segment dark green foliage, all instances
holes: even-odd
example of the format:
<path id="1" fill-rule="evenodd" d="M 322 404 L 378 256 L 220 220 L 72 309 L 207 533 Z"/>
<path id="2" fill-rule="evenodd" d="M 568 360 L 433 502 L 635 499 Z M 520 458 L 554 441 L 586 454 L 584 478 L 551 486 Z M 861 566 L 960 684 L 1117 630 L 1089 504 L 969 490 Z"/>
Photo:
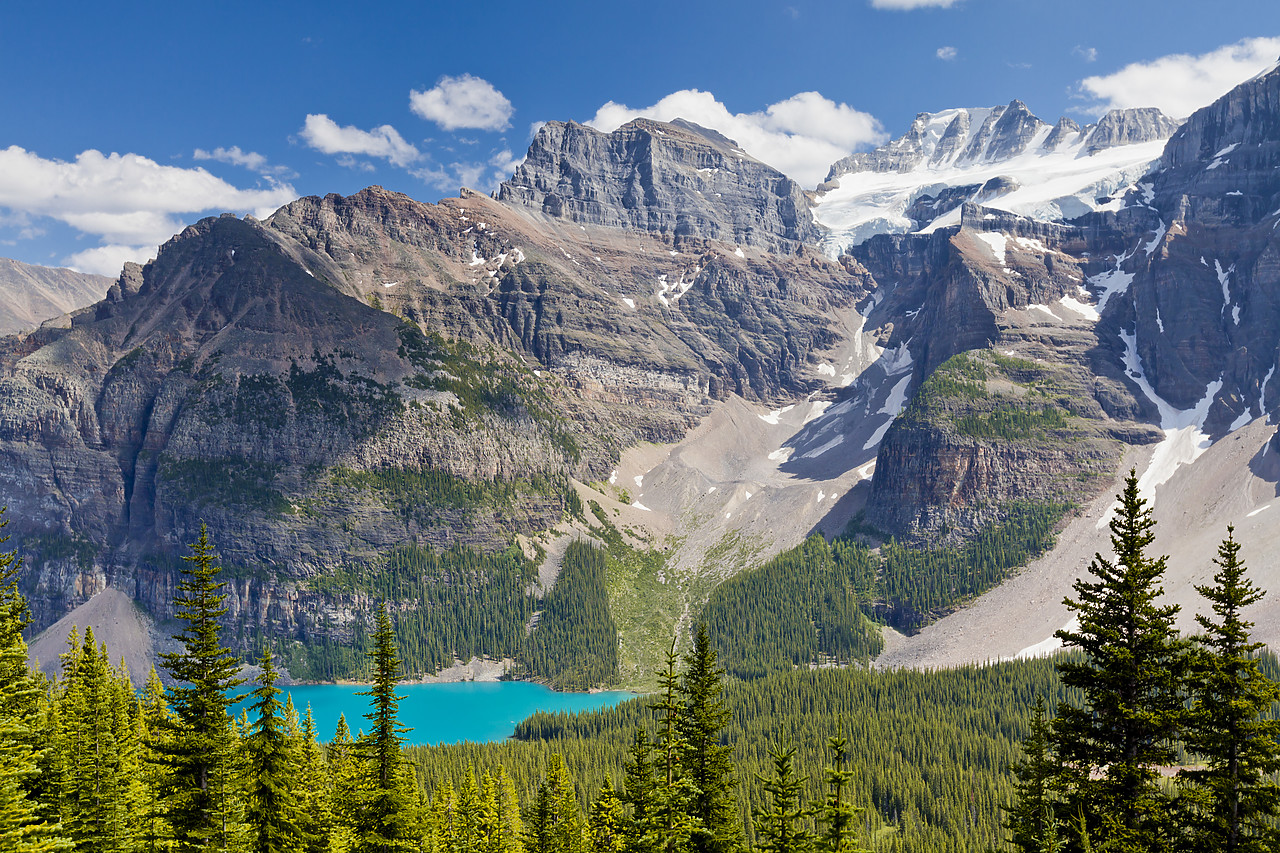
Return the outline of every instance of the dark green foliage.
<path id="1" fill-rule="evenodd" d="M 1173 627 L 1178 606 L 1160 604 L 1165 558 L 1146 554 L 1154 539 L 1154 520 L 1146 500 L 1139 496 L 1136 472 L 1130 472 L 1110 524 L 1114 562 L 1097 553 L 1089 568 L 1090 578 L 1075 581 L 1075 597 L 1064 602 L 1075 612 L 1080 628 L 1056 632 L 1063 644 L 1082 651 L 1086 658 L 1059 664 L 1063 684 L 1081 691 L 1083 703 L 1060 703 L 1054 726 L 1054 746 L 1063 768 L 1065 815 L 1083 815 L 1090 838 L 1106 838 L 1118 850 L 1155 850 L 1171 835 L 1168 795 L 1159 782 L 1158 767 L 1175 763 L 1175 745 L 1183 715 L 1182 680 L 1186 670 L 1187 648 Z"/>
<path id="2" fill-rule="evenodd" d="M 1012 768 L 1016 781 L 1017 797 L 1010 807 L 1004 823 L 1009 833 L 1009 841 L 1016 849 L 1025 853 L 1042 853 L 1053 850 L 1059 836 L 1059 821 L 1056 815 L 1058 802 L 1055 792 L 1055 784 L 1060 764 L 1053 752 L 1051 725 L 1046 718 L 1043 697 L 1038 697 L 1028 736 L 1022 745 L 1026 757 Z"/>
<path id="3" fill-rule="evenodd" d="M 314 355 L 315 367 L 308 372 L 294 363 L 284 383 L 293 402 L 295 412 L 298 417 L 319 417 L 342 424 L 352 430 L 357 438 L 373 434 L 389 419 L 404 410 L 404 403 L 393 389 L 370 378 L 356 374 L 344 375 L 336 365 L 333 356 L 322 356 L 318 353 Z"/>
<path id="4" fill-rule="evenodd" d="M 880 617 L 900 630 L 913 631 L 947 611 L 994 586 L 1052 546 L 1055 527 L 1068 508 L 1065 504 L 1019 504 L 1004 507 L 1005 520 L 984 529 L 962 547 L 911 548 L 889 540 L 877 554 L 856 540 L 863 530 L 853 528 L 830 544 L 817 534 L 758 568 L 727 580 L 712 592 L 703 613 L 726 671 L 739 678 L 750 678 L 814 663 L 862 663 L 881 652 L 882 638 L 870 616 Z"/>
<path id="5" fill-rule="evenodd" d="M 161 483 L 174 491 L 177 499 L 194 509 L 205 506 L 232 507 L 254 510 L 278 517 L 289 511 L 291 505 L 281 492 L 272 487 L 279 470 L 278 466 L 268 465 L 241 458 L 212 459 L 200 458 L 178 459 L 166 456 L 161 459 L 159 474 Z"/>
<path id="6" fill-rule="evenodd" d="M 369 471 L 335 469 L 331 475 L 331 482 L 338 487 L 376 492 L 385 499 L 388 505 L 406 515 L 416 515 L 435 507 L 451 507 L 459 509 L 474 509 L 480 507 L 505 507 L 534 496 L 562 496 L 566 485 L 563 481 L 536 476 L 526 480 L 471 480 L 433 469 L 385 469 Z"/>
<path id="7" fill-rule="evenodd" d="M 187 625 L 184 632 L 173 637 L 182 644 L 182 652 L 161 654 L 162 664 L 177 683 L 171 690 L 171 701 L 176 715 L 172 722 L 172 739 L 163 746 L 160 756 L 169 769 L 170 820 L 181 850 L 200 850 L 212 843 L 227 844 L 229 787 L 226 782 L 231 770 L 233 738 L 227 691 L 241 683 L 236 676 L 239 661 L 222 645 L 218 619 L 225 614 L 223 585 L 218 579 L 219 570 L 206 527 L 202 526 L 198 541 L 191 546 L 193 554 L 183 558 L 187 563 L 174 600 L 176 618 Z"/>
<path id="8" fill-rule="evenodd" d="M 401 673 L 394 631 L 384 601 L 379 607 L 372 648 L 368 654 L 372 665 L 373 681 L 369 690 L 358 694 L 371 697 L 371 711 L 364 716 L 370 723 L 370 731 L 357 743 L 357 754 L 361 763 L 364 782 L 357 808 L 358 849 L 376 853 L 412 849 L 414 794 L 407 786 L 401 751 L 403 729 L 398 725 L 398 703 L 403 697 L 394 692 Z"/>
<path id="9" fill-rule="evenodd" d="M 258 662 L 261 669 L 252 698 L 253 729 L 245 741 L 244 746 L 248 761 L 248 823 L 257 853 L 291 853 L 302 847 L 302 837 L 297 824 L 299 810 L 296 769 L 299 756 L 290 748 L 276 682 L 277 675 L 270 652 L 264 650 Z"/>
<path id="10" fill-rule="evenodd" d="M 819 661 L 862 662 L 879 653 L 882 643 L 879 630 L 863 612 L 871 609 L 878 558 L 864 547 L 843 539 L 830 544 L 817 533 L 796 548 L 779 555 L 760 568 L 729 578 L 711 593 L 702 617 L 715 640 L 718 658 L 729 673 L 740 678 L 751 678 Z"/>
<path id="11" fill-rule="evenodd" d="M 1258 654 L 1264 645 L 1250 640 L 1251 623 L 1242 617 L 1242 609 L 1260 600 L 1265 594 L 1245 576 L 1246 568 L 1239 556 L 1240 547 L 1230 527 L 1214 561 L 1218 569 L 1211 584 L 1196 587 L 1211 605 L 1214 616 L 1196 615 L 1204 634 L 1193 638 L 1198 647 L 1193 659 L 1191 701 L 1185 736 L 1187 750 L 1205 766 L 1181 770 L 1179 776 L 1188 805 L 1188 833 L 1192 848 L 1259 853 L 1280 848 L 1280 836 L 1274 819 L 1280 812 L 1280 791 L 1275 774 L 1280 773 L 1280 720 L 1263 718 L 1280 699 L 1280 687 L 1262 673 Z"/>
<path id="12" fill-rule="evenodd" d="M 354 590 L 389 602 L 401 602 L 394 615 L 400 653 L 407 670 L 413 673 L 430 673 L 475 656 L 517 656 L 526 643 L 525 628 L 536 602 L 529 589 L 536 576 L 536 566 L 515 546 L 494 555 L 459 547 L 443 552 L 408 544 L 392 551 L 381 565 L 357 567 L 311 581 L 316 588 L 337 594 Z M 368 648 L 368 637 L 361 627 L 348 642 L 329 641 L 287 650 L 288 667 L 296 677 L 324 678 L 369 672 L 362 659 Z"/>
<path id="13" fill-rule="evenodd" d="M 18 588 L 17 574 L 22 562 L 14 551 L 1 551 L 0 556 L 0 850 L 15 853 L 51 853 L 70 849 L 70 842 L 63 834 L 57 818 L 41 808 L 38 790 L 41 786 L 41 765 L 48 757 L 39 729 L 43 699 L 40 685 L 27 668 L 27 649 L 21 633 L 30 620 L 28 607 Z M 8 524 L 0 508 L 0 531 Z M 0 546 L 8 542 L 8 536 L 1 536 Z"/>
<path id="14" fill-rule="evenodd" d="M 821 831 L 817 837 L 817 848 L 824 853 L 864 853 L 857 843 L 859 832 L 858 819 L 863 810 L 855 807 L 849 800 L 851 783 L 855 774 L 850 768 L 848 749 L 848 740 L 844 735 L 844 718 L 838 718 L 837 735 L 830 736 L 827 741 L 831 763 L 824 768 L 825 797 L 815 810 Z"/>
<path id="15" fill-rule="evenodd" d="M 916 630 L 936 616 L 995 586 L 1009 576 L 1015 568 L 1023 566 L 1053 546 L 1055 525 L 1069 509 L 1065 504 L 1016 503 L 1004 508 L 1005 521 L 986 527 L 962 547 L 929 549 L 910 548 L 891 541 L 883 547 L 878 592 L 887 609 L 888 622 L 903 630 Z"/>
<path id="16" fill-rule="evenodd" d="M 618 648 L 617 628 L 609 611 L 604 551 L 580 540 L 569 545 L 562 559 L 560 576 L 542 601 L 540 617 L 519 660 L 532 677 L 546 681 L 557 689 L 581 690 L 609 683 L 617 676 Z"/>
<path id="17" fill-rule="evenodd" d="M 680 684 L 680 694 L 684 703 L 676 718 L 679 746 L 678 750 L 681 776 L 688 783 L 691 794 L 688 811 L 694 822 L 689 849 L 695 853 L 729 853 L 742 845 L 734 793 L 736 787 L 731 746 L 722 740 L 732 715 L 723 698 L 723 676 L 705 623 L 700 623 L 695 633 L 692 647 L 684 658 L 685 669 Z"/>
<path id="18" fill-rule="evenodd" d="M 794 747 L 784 748 L 776 746 L 772 749 L 773 775 L 769 777 L 760 776 L 759 781 L 767 799 L 767 805 L 755 811 L 754 822 L 758 849 L 770 853 L 811 853 L 814 849 L 815 836 L 808 826 L 813 812 L 805 803 L 804 782 L 794 773 L 793 762 L 796 751 Z"/>
<path id="19" fill-rule="evenodd" d="M 1066 428 L 1068 424 L 1066 413 L 1050 403 L 1021 405 L 1003 401 L 988 413 L 968 413 L 955 419 L 956 432 L 975 438 L 1015 441 L 1044 435 L 1049 431 Z"/>

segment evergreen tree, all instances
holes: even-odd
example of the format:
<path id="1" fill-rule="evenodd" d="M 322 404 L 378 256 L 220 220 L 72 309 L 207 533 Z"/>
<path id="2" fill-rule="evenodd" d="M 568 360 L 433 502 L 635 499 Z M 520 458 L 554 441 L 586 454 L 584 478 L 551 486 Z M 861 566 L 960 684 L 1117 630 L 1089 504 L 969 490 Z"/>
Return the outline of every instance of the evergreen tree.
<path id="1" fill-rule="evenodd" d="M 141 791 L 137 819 L 139 823 L 139 849 L 145 853 L 163 853 L 172 849 L 172 831 L 167 818 L 167 808 L 163 799 L 166 788 L 166 766 L 161 762 L 168 735 L 174 730 L 174 718 L 165 698 L 165 691 L 156 671 L 152 668 L 145 683 L 140 703 L 139 722 L 139 742 L 141 750 L 138 779 Z"/>
<path id="2" fill-rule="evenodd" d="M 691 813 L 691 806 L 695 790 L 690 780 L 684 774 L 679 761 L 686 747 L 680 732 L 680 722 L 684 709 L 679 695 L 680 677 L 676 668 L 677 657 L 673 638 L 664 668 L 657 676 L 661 699 L 654 707 L 658 714 L 659 738 L 656 751 L 659 760 L 654 765 L 659 776 L 652 792 L 652 800 L 638 841 L 642 849 L 672 852 L 689 850 L 689 838 L 698 827 Z"/>
<path id="3" fill-rule="evenodd" d="M 525 820 L 525 848 L 528 853 L 587 853 L 586 828 L 582 820 L 574 787 L 560 754 L 553 754 L 548 761 L 545 778 L 540 785 Z"/>
<path id="4" fill-rule="evenodd" d="M 595 853 L 622 853 L 626 848 L 626 819 L 622 800 L 614 789 L 611 781 L 607 778 L 591 807 L 588 821 L 591 850 Z"/>
<path id="5" fill-rule="evenodd" d="M 382 853 L 409 848 L 411 841 L 416 795 L 412 780 L 407 777 L 401 754 L 402 734 L 406 731 L 397 724 L 399 697 L 394 689 L 400 677 L 400 665 L 394 631 L 383 601 L 378 610 L 372 650 L 368 653 L 373 665 L 373 681 L 369 690 L 357 694 L 371 697 L 371 711 L 364 716 L 371 723 L 371 731 L 360 741 L 358 750 L 365 779 L 358 814 L 358 850 Z"/>
<path id="6" fill-rule="evenodd" d="M 487 840 L 483 848 L 483 853 L 524 853 L 522 839 L 524 830 L 515 786 L 503 767 L 499 766 L 494 774 L 486 774 L 484 785 L 485 821 L 487 828 Z"/>
<path id="7" fill-rule="evenodd" d="M 1037 702 L 1029 733 L 1023 744 L 1025 759 L 1012 769 L 1016 779 L 1017 798 L 1006 816 L 1005 826 L 1010 832 L 1009 841 L 1022 853 L 1051 853 L 1058 848 L 1059 836 L 1059 823 L 1056 813 L 1057 803 L 1054 790 L 1059 765 L 1052 751 L 1052 734 L 1050 722 L 1046 719 L 1044 701 L 1041 697 Z"/>
<path id="8" fill-rule="evenodd" d="M 844 734 L 844 725 L 842 717 L 838 723 L 839 733 L 828 738 L 828 748 L 831 754 L 831 764 L 825 767 L 824 774 L 828 794 L 817 809 L 818 823 L 824 827 L 817 841 L 817 847 L 825 853 L 862 853 L 856 842 L 857 830 L 854 822 L 862 811 L 851 804 L 847 799 L 847 790 L 854 773 L 848 769 L 848 741 Z"/>
<path id="9" fill-rule="evenodd" d="M 629 759 L 626 763 L 624 785 L 621 800 L 632 808 L 625 827 L 626 849 L 632 853 L 648 850 L 644 845 L 644 839 L 657 804 L 655 799 L 656 787 L 654 775 L 653 748 L 646 730 L 642 727 L 637 727 L 634 732 Z"/>
<path id="10" fill-rule="evenodd" d="M 695 824 L 690 840 L 690 849 L 696 853 L 723 853 L 741 848 L 742 840 L 733 792 L 735 785 L 731 747 L 721 741 L 732 715 L 722 699 L 723 670 L 718 668 L 715 653 L 704 622 L 697 627 L 692 648 L 685 657 L 685 670 L 681 685 L 683 707 L 677 719 L 679 737 L 680 770 L 692 789 L 689 813 Z"/>
<path id="11" fill-rule="evenodd" d="M 256 853 L 293 853 L 302 847 L 302 839 L 297 823 L 296 778 L 294 774 L 300 757 L 291 749 L 278 696 L 281 691 L 276 685 L 277 673 L 269 651 L 264 650 L 259 660 L 260 670 L 256 689 L 251 693 L 253 721 L 251 732 L 245 742 L 248 771 L 248 812 L 251 835 Z"/>
<path id="12" fill-rule="evenodd" d="M 1264 646 L 1249 639 L 1253 623 L 1242 618 L 1242 610 L 1265 596 L 1247 577 L 1231 527 L 1218 548 L 1214 584 L 1195 587 L 1211 603 L 1216 618 L 1196 615 L 1204 634 L 1193 638 L 1200 651 L 1194 656 L 1192 702 L 1185 738 L 1186 747 L 1204 763 L 1203 769 L 1184 769 L 1178 776 L 1185 785 L 1184 796 L 1193 803 L 1188 830 L 1191 849 L 1257 853 L 1280 849 L 1280 837 L 1273 819 L 1280 813 L 1280 789 L 1273 775 L 1280 771 L 1280 720 L 1263 718 L 1280 698 L 1280 688 L 1260 671 L 1257 654 Z"/>
<path id="13" fill-rule="evenodd" d="M 345 851 L 353 848 L 356 843 L 357 825 L 362 796 L 362 770 L 359 758 L 344 714 L 340 714 L 333 738 L 328 746 L 327 757 L 333 789 L 332 800 L 333 822 L 330 831 L 329 845 L 332 850 Z"/>
<path id="14" fill-rule="evenodd" d="M 1169 800 L 1158 783 L 1158 767 L 1175 761 L 1174 745 L 1183 715 L 1182 683 L 1188 654 L 1173 625 L 1179 607 L 1159 604 L 1166 557 L 1150 558 L 1145 551 L 1153 543 L 1155 522 L 1145 499 L 1139 496 L 1136 472 L 1130 471 L 1110 525 L 1114 562 L 1097 553 L 1089 568 L 1092 579 L 1078 579 L 1074 585 L 1077 598 L 1064 601 L 1076 613 L 1079 629 L 1057 631 L 1065 646 L 1082 650 L 1086 659 L 1058 664 L 1063 683 L 1082 692 L 1083 708 L 1061 703 L 1054 726 L 1054 744 L 1063 767 L 1069 811 L 1086 816 L 1091 836 L 1107 837 L 1114 850 L 1149 851 L 1169 844 Z"/>
<path id="15" fill-rule="evenodd" d="M 302 849 L 307 853 L 325 853 L 329 848 L 329 837 L 333 823 L 332 799 L 333 795 L 333 784 L 326 762 L 324 752 L 317 741 L 314 719 L 309 704 L 302 719 L 300 735 L 291 750 L 298 760 L 297 775 L 298 790 L 305 793 L 305 806 L 298 814 L 298 828 L 303 840 Z"/>
<path id="16" fill-rule="evenodd" d="M 217 580 L 220 570 L 204 523 L 184 567 L 174 600 L 176 618 L 186 624 L 185 631 L 173 637 L 182 644 L 182 652 L 160 654 L 162 664 L 177 684 L 171 690 L 174 718 L 171 739 L 161 747 L 161 755 L 169 769 L 169 818 L 180 852 L 227 848 L 236 831 L 234 810 L 229 800 L 235 795 L 227 775 L 233 760 L 233 739 L 227 691 L 243 682 L 236 677 L 239 663 L 230 650 L 222 645 L 218 618 L 225 614 L 223 584 Z"/>
<path id="17" fill-rule="evenodd" d="M 60 824 L 40 813 L 40 802 L 31 794 L 43 759 L 47 757 L 45 749 L 40 747 L 42 690 L 27 667 L 27 648 L 21 632 L 31 620 L 26 601 L 19 591 L 17 573 L 22 564 L 15 551 L 0 552 L 0 849 L 9 853 L 51 853 L 70 849 L 70 841 L 63 836 Z M 0 531 L 8 520 L 0 518 Z M 0 544 L 7 543 L 8 537 L 2 536 Z"/>
<path id="18" fill-rule="evenodd" d="M 804 804 L 804 783 L 794 772 L 793 764 L 795 753 L 795 747 L 784 748 L 775 745 L 771 751 L 774 771 L 772 777 L 758 777 L 769 800 L 767 808 L 756 811 L 754 821 L 760 849 L 769 853 L 811 853 L 814 849 L 815 836 L 807 825 L 814 811 Z"/>

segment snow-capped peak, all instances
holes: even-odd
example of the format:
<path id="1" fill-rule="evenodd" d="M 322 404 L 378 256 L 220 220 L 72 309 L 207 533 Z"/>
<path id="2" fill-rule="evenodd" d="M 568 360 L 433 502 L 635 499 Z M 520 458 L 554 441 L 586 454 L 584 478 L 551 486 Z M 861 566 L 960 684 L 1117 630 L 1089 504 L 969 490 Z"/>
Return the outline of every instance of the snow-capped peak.
<path id="1" fill-rule="evenodd" d="M 876 234 L 922 231 L 967 201 L 1051 221 L 1067 220 L 1104 206 L 1117 191 L 1126 189 L 1149 170 L 1178 124 L 1155 109 L 1116 110 L 1086 128 L 1065 117 L 1052 127 L 1032 114 L 1022 102 L 1016 100 L 1005 106 L 979 109 L 955 109 L 917 115 L 906 134 L 873 151 L 850 155 L 834 164 L 825 183 L 819 186 L 815 218 L 827 231 L 823 246 L 834 256 Z"/>

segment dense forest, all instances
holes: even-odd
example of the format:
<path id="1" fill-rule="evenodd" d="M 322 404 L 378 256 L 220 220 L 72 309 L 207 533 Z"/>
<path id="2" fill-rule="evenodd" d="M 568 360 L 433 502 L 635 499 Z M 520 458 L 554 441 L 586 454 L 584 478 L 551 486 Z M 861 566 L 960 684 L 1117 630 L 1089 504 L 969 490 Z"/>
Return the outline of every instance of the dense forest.
<path id="1" fill-rule="evenodd" d="M 809 623 L 816 647 L 802 630 L 785 644 L 756 644 L 755 658 L 725 654 L 748 679 L 726 673 L 712 626 L 701 624 L 683 657 L 671 645 L 656 693 L 601 712 L 533 716 L 504 744 L 408 747 L 397 717 L 402 663 L 396 613 L 383 606 L 368 637 L 369 711 L 354 727 L 344 719 L 325 742 L 309 714 L 280 701 L 275 656 L 264 647 L 251 685 L 240 686 L 241 663 L 222 643 L 223 592 L 212 544 L 203 534 L 186 560 L 175 606 L 183 626 L 180 650 L 162 657 L 170 687 L 153 671 L 140 694 L 90 631 L 70 636 L 60 675 L 50 682 L 28 669 L 22 631 L 29 618 L 17 584 L 17 553 L 0 553 L 0 851 L 582 851 L 1038 851 L 1274 851 L 1280 841 L 1280 728 L 1275 664 L 1251 638 L 1240 610 L 1264 594 L 1250 582 L 1231 531 L 1220 548 L 1213 582 L 1199 588 L 1208 605 L 1196 637 L 1181 637 L 1172 627 L 1176 609 L 1159 603 L 1165 558 L 1149 556 L 1154 524 L 1131 476 L 1111 525 L 1114 560 L 1099 555 L 1069 601 L 1081 627 L 1059 633 L 1068 655 L 933 673 L 805 667 L 806 656 L 850 657 L 869 637 L 860 608 L 872 573 L 851 542 L 811 540 L 790 564 L 793 578 L 762 572 L 735 594 L 779 598 L 793 586 L 802 590 L 791 624 Z M 559 633 L 587 630 L 607 667 L 610 631 L 595 632 L 604 571 L 602 553 L 580 542 L 566 553 L 562 577 L 540 612 L 551 646 L 531 645 L 526 665 L 537 671 L 591 673 L 592 660 L 558 660 L 550 652 Z M 236 718 L 229 710 L 236 695 L 250 686 L 249 708 Z M 833 581 L 838 562 L 850 568 L 853 584 Z"/>

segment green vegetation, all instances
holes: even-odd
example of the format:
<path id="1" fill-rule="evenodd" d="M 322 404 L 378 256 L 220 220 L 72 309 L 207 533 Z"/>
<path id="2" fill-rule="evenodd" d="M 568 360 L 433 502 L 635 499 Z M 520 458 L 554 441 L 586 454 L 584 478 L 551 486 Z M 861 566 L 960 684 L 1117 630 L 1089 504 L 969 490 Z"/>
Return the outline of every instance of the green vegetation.
<path id="1" fill-rule="evenodd" d="M 968 413 L 956 419 L 955 426 L 957 431 L 970 437 L 1011 441 L 1045 436 L 1050 430 L 1063 429 L 1068 425 L 1066 415 L 1062 410 L 1048 403 L 1038 407 L 1021 407 L 1008 402 L 1001 402 L 991 411 L 984 413 Z"/>
<path id="2" fill-rule="evenodd" d="M 160 461 L 159 478 L 163 484 L 174 491 L 177 501 L 193 508 L 205 506 L 233 507 L 258 511 L 269 515 L 280 516 L 290 511 L 291 505 L 282 493 L 272 486 L 279 471 L 278 467 L 241 458 L 212 459 L 200 458 L 179 459 L 166 455 Z"/>
<path id="3" fill-rule="evenodd" d="M 720 660 L 730 674 L 740 678 L 753 678 L 818 662 L 846 664 L 865 661 L 879 653 L 882 646 L 879 628 L 867 616 L 873 600 L 878 559 L 864 547 L 843 539 L 829 545 L 822 536 L 814 534 L 800 546 L 774 558 L 759 569 L 732 577 L 713 591 L 702 615 L 715 639 Z"/>
<path id="4" fill-rule="evenodd" d="M 435 507 L 451 507 L 459 509 L 473 509 L 481 507 L 508 507 L 531 497 L 555 496 L 568 503 L 566 492 L 572 490 L 565 479 L 535 476 L 525 480 L 471 480 L 433 469 L 385 469 L 366 471 L 337 468 L 330 473 L 330 480 L 333 485 L 346 489 L 371 491 L 380 495 L 388 505 L 407 515 L 413 515 Z"/>
<path id="5" fill-rule="evenodd" d="M 818 664 L 863 663 L 879 653 L 882 641 L 873 619 L 883 619 L 901 630 L 915 631 L 931 619 L 994 586 L 1052 546 L 1054 527 L 1068 508 L 1064 505 L 1017 504 L 1004 508 L 1005 521 L 987 527 L 962 547 L 926 549 L 907 547 L 890 540 L 876 553 L 858 540 L 868 532 L 857 523 L 829 545 L 819 534 L 758 568 L 728 579 L 711 593 L 702 617 L 712 629 L 724 667 L 738 678 L 755 678 L 772 672 Z"/>
<path id="6" fill-rule="evenodd" d="M 528 674 L 559 689 L 579 690 L 614 682 L 618 667 L 618 646 L 617 627 L 610 613 L 606 577 L 606 560 L 602 550 L 581 541 L 573 541 L 562 558 L 560 574 L 555 584 L 543 599 L 537 625 L 519 659 Z"/>

